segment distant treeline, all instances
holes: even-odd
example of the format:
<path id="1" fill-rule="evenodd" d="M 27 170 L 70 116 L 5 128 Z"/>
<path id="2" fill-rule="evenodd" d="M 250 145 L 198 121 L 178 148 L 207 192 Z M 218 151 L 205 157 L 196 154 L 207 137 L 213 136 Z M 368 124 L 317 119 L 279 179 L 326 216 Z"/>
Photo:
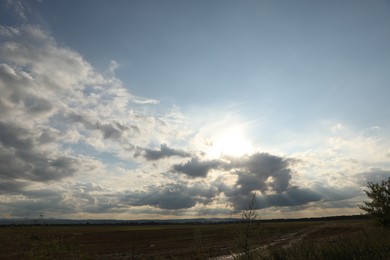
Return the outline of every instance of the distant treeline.
<path id="1" fill-rule="evenodd" d="M 278 219 L 264 219 L 256 220 L 256 222 L 265 223 L 285 222 L 304 222 L 323 221 L 328 221 L 347 220 L 360 220 L 367 219 L 370 217 L 367 215 L 344 215 L 342 216 L 334 216 L 320 217 L 300 218 L 296 218 L 282 219 L 284 218 Z"/>

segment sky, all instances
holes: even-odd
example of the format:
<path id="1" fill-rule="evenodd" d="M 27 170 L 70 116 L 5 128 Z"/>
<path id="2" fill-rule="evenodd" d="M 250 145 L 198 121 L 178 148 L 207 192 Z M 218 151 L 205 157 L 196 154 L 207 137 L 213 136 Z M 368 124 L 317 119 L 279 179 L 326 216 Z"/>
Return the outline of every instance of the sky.
<path id="1" fill-rule="evenodd" d="M 0 0 L 0 218 L 34 218 L 42 215 L 49 218 L 90 219 L 153 219 L 238 217 L 255 193 L 259 218 L 294 218 L 360 214 L 358 207 L 366 198 L 364 191 L 368 182 L 379 182 L 390 177 L 390 36 L 390 3 L 386 0 L 298 1 L 248 0 L 239 1 L 225 0 L 200 1 L 180 0 L 132 0 L 36 1 Z"/>

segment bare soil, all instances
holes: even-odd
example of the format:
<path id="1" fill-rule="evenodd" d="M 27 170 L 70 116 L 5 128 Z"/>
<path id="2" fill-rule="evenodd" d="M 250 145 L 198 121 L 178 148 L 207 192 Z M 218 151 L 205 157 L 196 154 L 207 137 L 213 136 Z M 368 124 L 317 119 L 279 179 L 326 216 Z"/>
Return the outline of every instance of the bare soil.
<path id="1" fill-rule="evenodd" d="M 129 226 L 16 226 L 0 228 L 0 259 L 191 259 L 208 258 L 225 259 L 234 252 L 237 252 L 237 235 L 241 228 L 242 224 L 202 224 L 194 225 L 181 225 Z M 271 246 L 278 245 L 284 247 L 291 247 L 298 241 L 304 240 L 317 241 L 325 241 L 334 237 L 345 236 L 353 236 L 361 232 L 364 226 L 370 225 L 368 220 L 346 220 L 342 221 L 291 222 L 251 224 L 251 243 L 256 251 Z"/>

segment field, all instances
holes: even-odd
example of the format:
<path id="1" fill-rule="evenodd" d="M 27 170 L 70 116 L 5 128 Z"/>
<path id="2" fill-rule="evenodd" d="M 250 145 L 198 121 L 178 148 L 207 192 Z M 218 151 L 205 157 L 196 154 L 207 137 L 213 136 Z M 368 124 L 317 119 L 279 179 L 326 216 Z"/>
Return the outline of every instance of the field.
<path id="1" fill-rule="evenodd" d="M 368 220 L 337 220 L 296 222 L 260 223 L 250 223 L 248 236 L 242 236 L 246 224 L 187 224 L 165 225 L 131 226 L 95 226 L 91 225 L 77 226 L 9 226 L 0 228 L 0 259 L 207 259 L 211 258 L 222 259 L 229 259 L 229 255 L 236 252 L 236 258 L 243 257 L 243 241 L 251 246 L 249 258 L 258 259 L 262 258 L 269 259 L 317 259 L 322 257 L 335 255 L 334 259 L 343 254 L 351 259 L 385 259 L 390 256 L 390 232 L 375 226 Z"/>

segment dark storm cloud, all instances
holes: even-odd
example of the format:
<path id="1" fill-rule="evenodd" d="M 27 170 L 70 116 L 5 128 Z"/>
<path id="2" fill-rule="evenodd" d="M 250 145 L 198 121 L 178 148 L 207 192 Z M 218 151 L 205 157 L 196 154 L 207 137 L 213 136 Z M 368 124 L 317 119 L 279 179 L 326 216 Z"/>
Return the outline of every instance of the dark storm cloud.
<path id="1" fill-rule="evenodd" d="M 145 205 L 156 207 L 162 209 L 186 209 L 195 206 L 197 203 L 206 205 L 211 202 L 213 198 L 217 195 L 218 189 L 214 187 L 209 187 L 205 185 L 195 185 L 191 186 L 183 183 L 177 183 L 173 184 L 169 184 L 162 186 L 150 186 L 147 191 L 132 193 L 125 196 L 124 201 L 126 203 L 133 206 L 147 206 Z"/>
<path id="2" fill-rule="evenodd" d="M 172 167 L 173 171 L 186 174 L 186 176 L 191 178 L 202 177 L 206 177 L 209 171 L 213 169 L 217 169 L 221 164 L 222 163 L 218 160 L 211 160 L 201 161 L 197 158 L 195 157 L 183 164 L 179 164 L 175 165 Z"/>
<path id="3" fill-rule="evenodd" d="M 143 153 L 144 158 L 148 160 L 152 160 L 152 161 L 161 159 L 174 156 L 183 157 L 188 157 L 192 155 L 182 150 L 176 150 L 169 147 L 165 144 L 163 144 L 160 146 L 160 150 L 144 149 L 144 155 Z"/>

